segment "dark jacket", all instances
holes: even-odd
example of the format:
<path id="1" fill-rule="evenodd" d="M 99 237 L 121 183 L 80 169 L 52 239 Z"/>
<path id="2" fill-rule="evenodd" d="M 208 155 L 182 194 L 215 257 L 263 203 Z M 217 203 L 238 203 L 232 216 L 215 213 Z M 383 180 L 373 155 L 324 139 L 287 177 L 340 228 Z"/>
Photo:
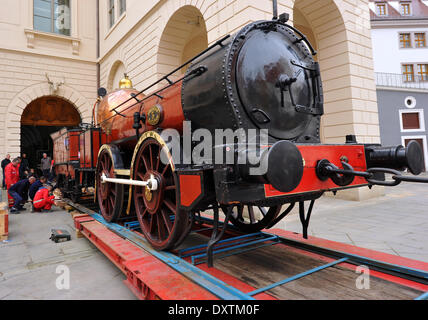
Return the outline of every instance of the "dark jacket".
<path id="1" fill-rule="evenodd" d="M 21 164 L 19 170 L 19 174 L 21 179 L 27 178 L 25 171 L 28 171 L 28 173 L 30 169 L 29 167 L 29 163 L 28 159 L 24 158 L 23 158 L 21 162 Z"/>
<path id="2" fill-rule="evenodd" d="M 35 195 L 39 189 L 43 186 L 43 183 L 39 180 L 38 180 L 32 184 L 29 189 L 29 196 L 31 200 L 33 200 Z"/>
<path id="3" fill-rule="evenodd" d="M 5 158 L 5 159 L 2 160 L 1 165 L 1 166 L 3 170 L 4 171 L 6 167 L 11 161 L 11 160 Z"/>
<path id="4" fill-rule="evenodd" d="M 14 191 L 12 192 L 16 192 L 24 199 L 22 200 L 27 200 L 28 198 L 28 192 L 30 185 L 30 183 L 28 179 L 23 179 L 14 184 L 9 188 L 9 192 Z"/>

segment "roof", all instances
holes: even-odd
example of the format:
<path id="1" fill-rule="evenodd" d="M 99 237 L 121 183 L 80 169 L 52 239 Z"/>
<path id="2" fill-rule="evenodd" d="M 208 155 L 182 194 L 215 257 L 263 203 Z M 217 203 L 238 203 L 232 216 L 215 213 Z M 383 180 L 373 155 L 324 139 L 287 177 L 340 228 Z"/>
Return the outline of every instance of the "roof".
<path id="1" fill-rule="evenodd" d="M 395 0 L 369 0 L 370 15 L 371 21 L 397 20 L 428 20 L 428 1 L 424 0 L 406 0 L 401 1 Z M 377 14 L 376 3 L 386 3 L 387 7 L 387 15 L 383 16 Z M 400 8 L 400 3 L 404 3 L 403 2 L 411 4 L 411 15 L 402 15 Z"/>

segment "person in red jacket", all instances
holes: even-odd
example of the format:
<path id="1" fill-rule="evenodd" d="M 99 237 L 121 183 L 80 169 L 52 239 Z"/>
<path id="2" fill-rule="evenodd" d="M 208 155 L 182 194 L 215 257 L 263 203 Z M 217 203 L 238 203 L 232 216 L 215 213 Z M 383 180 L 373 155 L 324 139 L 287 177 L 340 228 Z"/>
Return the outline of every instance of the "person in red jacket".
<path id="1" fill-rule="evenodd" d="M 11 186 L 19 181 L 19 160 L 20 159 L 16 158 L 14 160 L 5 167 L 5 181 L 7 190 L 9 190 Z M 8 192 L 8 199 L 10 209 L 14 205 L 14 201 L 12 197 L 11 197 Z"/>
<path id="2" fill-rule="evenodd" d="M 19 181 L 19 160 L 18 158 L 14 158 L 12 162 L 7 165 L 5 169 L 5 180 L 7 188 L 8 190 L 10 187 L 10 186 Z"/>
<path id="3" fill-rule="evenodd" d="M 34 211 L 39 212 L 46 211 L 50 211 L 53 204 L 55 204 L 54 200 L 55 196 L 54 195 L 50 196 L 49 195 L 53 188 L 52 185 L 48 184 L 38 190 L 34 197 L 33 201 Z"/>

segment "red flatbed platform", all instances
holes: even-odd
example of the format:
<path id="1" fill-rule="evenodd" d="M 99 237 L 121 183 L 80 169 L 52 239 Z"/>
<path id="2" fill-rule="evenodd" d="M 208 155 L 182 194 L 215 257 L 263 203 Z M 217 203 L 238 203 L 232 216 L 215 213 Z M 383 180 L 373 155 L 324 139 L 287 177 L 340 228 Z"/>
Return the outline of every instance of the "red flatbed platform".
<path id="1" fill-rule="evenodd" d="M 418 298 L 428 291 L 428 263 L 414 260 L 318 238 L 312 237 L 305 241 L 301 235 L 281 230 L 269 230 L 269 234 L 278 236 L 280 241 L 270 244 L 266 241 L 260 240 L 265 246 L 233 250 L 231 254 L 221 258 L 215 256 L 214 267 L 209 269 L 205 263 L 193 265 L 190 256 L 179 257 L 180 253 L 190 248 L 198 248 L 208 241 L 209 231 L 204 232 L 204 226 L 200 226 L 202 232 L 192 232 L 182 246 L 172 253 L 157 252 L 145 246 L 143 236 L 137 232 L 126 230 L 121 226 L 105 223 L 96 215 L 82 215 L 75 217 L 75 228 L 90 241 L 126 275 L 125 283 L 139 299 L 184 300 L 249 299 L 267 300 L 324 299 L 405 300 Z M 362 257 L 368 258 L 367 262 L 374 264 L 370 267 L 369 289 L 358 289 L 356 284 L 361 274 L 355 271 L 359 264 L 354 262 Z M 237 236 L 232 230 L 225 238 Z M 340 260 L 333 256 L 336 252 L 340 253 Z M 404 276 L 400 273 L 404 271 L 411 270 Z M 316 269 L 327 264 L 326 268 Z M 286 283 L 279 285 L 284 279 Z"/>

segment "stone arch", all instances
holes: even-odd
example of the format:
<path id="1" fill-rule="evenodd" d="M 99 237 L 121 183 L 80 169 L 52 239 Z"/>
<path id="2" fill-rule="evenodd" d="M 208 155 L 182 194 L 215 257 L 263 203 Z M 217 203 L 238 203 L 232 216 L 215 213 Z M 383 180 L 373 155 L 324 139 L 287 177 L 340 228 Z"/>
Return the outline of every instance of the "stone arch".
<path id="1" fill-rule="evenodd" d="M 322 141 L 330 143 L 343 143 L 346 134 L 355 134 L 360 142 L 379 142 L 379 133 L 377 120 L 377 107 L 371 55 L 371 42 L 369 32 L 369 22 L 368 9 L 364 8 L 357 2 L 353 5 L 348 5 L 342 0 L 325 0 L 321 1 L 309 0 L 295 0 L 293 10 L 294 26 L 307 35 L 318 52 L 317 59 L 320 64 L 324 90 L 325 110 L 322 126 Z"/>
<path id="2" fill-rule="evenodd" d="M 116 60 L 112 65 L 110 68 L 110 71 L 108 77 L 107 88 L 106 88 L 108 92 L 110 92 L 118 88 L 120 79 L 122 79 L 126 70 L 125 64 L 120 60 Z"/>
<path id="3" fill-rule="evenodd" d="M 207 30 L 204 17 L 200 10 L 196 7 L 191 5 L 186 5 L 177 8 L 172 12 L 168 12 L 169 19 L 165 22 L 163 31 L 159 41 L 157 57 L 157 71 L 158 79 L 179 66 L 200 52 L 208 47 L 208 39 Z M 176 73 L 176 78 L 185 72 L 186 68 Z"/>
<path id="4" fill-rule="evenodd" d="M 78 112 L 83 122 L 91 122 L 91 104 L 81 93 L 69 86 L 65 85 L 61 86 L 56 93 L 52 93 L 51 89 L 48 83 L 40 83 L 29 87 L 28 87 L 17 94 L 12 100 L 8 107 L 6 115 L 6 125 L 5 148 L 6 152 L 10 153 L 12 157 L 18 156 L 20 152 L 21 136 L 21 117 L 26 107 L 33 101 L 39 98 L 47 96 L 55 96 L 68 102 L 74 106 Z"/>

